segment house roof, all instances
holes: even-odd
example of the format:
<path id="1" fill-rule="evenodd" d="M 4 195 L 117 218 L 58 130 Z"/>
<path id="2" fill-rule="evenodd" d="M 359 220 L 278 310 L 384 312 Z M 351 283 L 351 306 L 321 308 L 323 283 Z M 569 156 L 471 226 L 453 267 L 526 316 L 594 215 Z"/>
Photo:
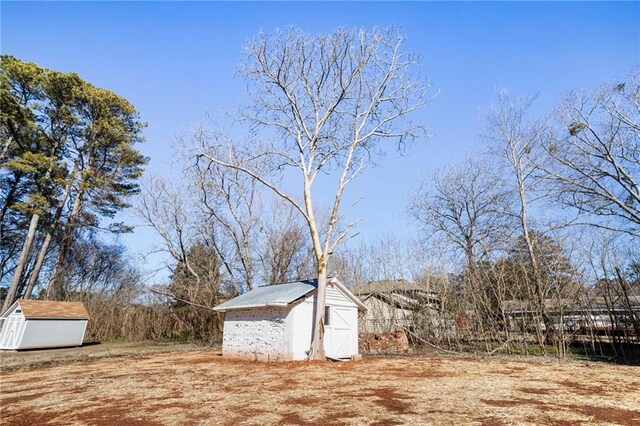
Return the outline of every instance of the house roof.
<path id="1" fill-rule="evenodd" d="M 387 293 L 408 294 L 410 293 L 426 297 L 437 299 L 439 298 L 437 294 L 429 290 L 427 287 L 401 279 L 397 280 L 389 280 L 375 281 L 360 285 L 355 288 L 354 293 L 359 296 L 364 296 L 375 293 L 383 294 Z"/>
<path id="2" fill-rule="evenodd" d="M 387 293 L 397 291 L 407 291 L 424 290 L 424 289 L 412 283 L 402 279 L 397 280 L 389 280 L 375 281 L 360 285 L 353 290 L 356 295 L 365 295 L 373 293 Z"/>
<path id="3" fill-rule="evenodd" d="M 223 312 L 228 310 L 237 309 L 244 309 L 260 307 L 285 307 L 298 300 L 309 295 L 317 289 L 318 283 L 318 279 L 314 279 L 259 287 L 221 304 L 215 307 L 214 310 Z M 357 297 L 356 297 L 335 278 L 329 278 L 329 283 L 335 285 L 362 310 L 367 309 Z"/>
<path id="4" fill-rule="evenodd" d="M 438 295 L 419 285 L 403 280 L 386 280 L 372 282 L 356 287 L 355 292 L 364 302 L 371 297 L 374 297 L 396 307 L 403 309 L 417 309 L 423 307 L 425 303 L 440 304 L 440 299 Z"/>
<path id="5" fill-rule="evenodd" d="M 68 302 L 52 301 L 28 300 L 20 299 L 14 303 L 14 305 L 3 314 L 3 318 L 15 309 L 13 309 L 17 304 L 20 308 L 25 318 L 69 319 L 88 319 L 89 315 L 82 302 Z"/>

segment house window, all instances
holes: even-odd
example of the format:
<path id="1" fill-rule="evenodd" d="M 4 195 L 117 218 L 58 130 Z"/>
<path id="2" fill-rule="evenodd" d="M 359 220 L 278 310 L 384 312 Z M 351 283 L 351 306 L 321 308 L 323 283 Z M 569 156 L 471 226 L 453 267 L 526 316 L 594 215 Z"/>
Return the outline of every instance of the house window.
<path id="1" fill-rule="evenodd" d="M 330 306 L 325 306 L 324 319 L 324 325 L 326 326 L 330 326 Z"/>

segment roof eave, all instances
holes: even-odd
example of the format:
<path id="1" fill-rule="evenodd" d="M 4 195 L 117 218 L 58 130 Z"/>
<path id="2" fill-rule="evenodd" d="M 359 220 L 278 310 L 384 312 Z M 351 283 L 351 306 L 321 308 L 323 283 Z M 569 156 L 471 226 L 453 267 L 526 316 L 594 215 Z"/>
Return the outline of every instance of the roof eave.
<path id="1" fill-rule="evenodd" d="M 231 310 L 249 309 L 261 307 L 287 307 L 291 304 L 282 302 L 278 303 L 279 302 L 273 302 L 269 303 L 259 304 L 247 305 L 243 305 L 226 307 L 222 306 L 214 307 L 213 310 L 219 312 L 225 312 Z"/>
<path id="2" fill-rule="evenodd" d="M 24 315 L 25 319 L 40 319 L 61 320 L 89 320 L 89 316 L 77 317 L 70 317 L 50 316 L 30 316 Z"/>
<path id="3" fill-rule="evenodd" d="M 303 298 L 309 297 L 313 293 L 317 291 L 317 288 L 313 288 L 299 298 L 288 303 L 280 302 L 275 302 L 256 304 L 249 305 L 227 306 L 221 305 L 213 308 L 214 311 L 219 312 L 224 312 L 232 310 L 249 309 L 263 307 L 288 307 Z M 334 285 L 339 288 L 341 292 L 357 306 L 360 311 L 367 312 L 368 308 L 363 304 L 361 300 L 350 291 L 336 278 L 333 277 L 328 279 L 328 283 Z"/>
<path id="4" fill-rule="evenodd" d="M 9 313 L 13 311 L 16 306 L 17 305 L 19 304 L 19 300 L 16 300 L 9 308 L 0 315 L 0 318 L 7 318 Z"/>
<path id="5" fill-rule="evenodd" d="M 334 277 L 327 280 L 332 284 L 336 285 L 344 294 L 356 304 L 360 311 L 367 312 L 368 310 L 367 306 L 363 304 L 361 300 L 345 287 L 337 278 Z"/>

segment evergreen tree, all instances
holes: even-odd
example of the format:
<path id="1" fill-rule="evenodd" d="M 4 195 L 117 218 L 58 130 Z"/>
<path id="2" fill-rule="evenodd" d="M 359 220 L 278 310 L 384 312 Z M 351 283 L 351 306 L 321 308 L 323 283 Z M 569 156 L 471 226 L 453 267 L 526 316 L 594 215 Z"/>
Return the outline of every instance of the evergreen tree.
<path id="1" fill-rule="evenodd" d="M 103 218 L 112 218 L 121 209 L 127 207 L 126 198 L 138 191 L 137 181 L 147 160 L 133 145 L 143 140 L 141 133 L 144 126 L 136 110 L 129 102 L 110 91 L 92 86 L 73 73 L 63 73 L 47 69 L 3 54 L 0 58 L 0 82 L 2 109 L 0 134 L 2 138 L 0 156 L 2 171 L 0 177 L 1 204 L 0 219 L 3 272 L 16 263 L 3 309 L 11 305 L 26 284 L 29 297 L 52 243 L 58 247 L 48 291 L 49 298 L 61 297 L 63 268 L 74 234 L 87 227 L 97 227 Z M 40 242 L 35 263 L 28 272 L 29 259 L 34 258 L 35 246 Z M 111 225 L 113 231 L 120 232 L 130 230 L 123 224 Z M 13 246 L 5 240 L 5 230 L 11 231 Z M 17 235 L 23 243 L 15 245 Z M 16 248 L 21 247 L 19 256 Z"/>

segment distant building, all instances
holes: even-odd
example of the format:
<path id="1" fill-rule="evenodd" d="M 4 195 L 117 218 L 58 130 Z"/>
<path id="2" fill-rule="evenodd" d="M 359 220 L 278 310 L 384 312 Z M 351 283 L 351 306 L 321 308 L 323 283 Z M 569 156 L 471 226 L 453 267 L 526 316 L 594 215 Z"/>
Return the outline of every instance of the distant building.
<path id="1" fill-rule="evenodd" d="M 584 298 L 579 300 L 569 299 L 544 299 L 545 310 L 553 322 L 556 329 L 571 333 L 583 333 L 592 332 L 597 333 L 620 332 L 635 333 L 640 326 L 640 296 L 630 296 L 628 302 L 620 298 L 613 300 L 602 297 Z M 504 302 L 503 307 L 508 320 L 509 330 L 513 332 L 531 332 L 538 328 L 543 331 L 546 327 L 539 317 L 539 309 L 529 302 L 514 300 Z"/>
<path id="2" fill-rule="evenodd" d="M 306 280 L 296 282 L 259 287 L 219 305 L 213 309 L 225 313 L 223 337 L 223 356 L 272 361 L 307 359 L 312 341 L 318 280 Z M 366 307 L 343 285 L 336 278 L 330 278 L 327 286 L 324 331 L 324 346 L 326 355 L 333 358 L 349 358 L 358 353 L 358 311 L 366 312 Z"/>
<path id="3" fill-rule="evenodd" d="M 21 299 L 15 302 L 0 318 L 3 323 L 0 333 L 0 349 L 25 349 L 48 348 L 81 346 L 89 317 L 88 313 L 81 302 L 69 302 L 26 300 Z"/>
<path id="4" fill-rule="evenodd" d="M 356 287 L 354 292 L 368 309 L 361 320 L 360 331 L 367 333 L 385 333 L 395 331 L 399 328 L 405 328 L 412 331 L 420 324 L 424 326 L 424 321 L 430 321 L 432 328 L 436 328 L 441 317 L 442 303 L 437 294 L 423 287 L 404 280 L 387 280 L 372 282 Z"/>

